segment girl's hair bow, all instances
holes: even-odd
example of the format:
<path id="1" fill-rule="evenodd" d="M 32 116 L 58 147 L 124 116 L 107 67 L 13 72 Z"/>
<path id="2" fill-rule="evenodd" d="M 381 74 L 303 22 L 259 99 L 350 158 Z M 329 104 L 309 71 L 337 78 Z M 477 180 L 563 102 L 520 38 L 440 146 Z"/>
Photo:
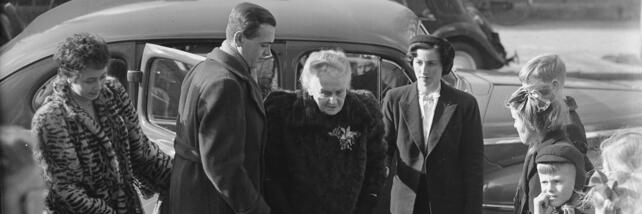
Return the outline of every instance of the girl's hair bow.
<path id="1" fill-rule="evenodd" d="M 551 103 L 551 101 L 545 98 L 544 97 L 540 92 L 534 89 L 528 89 L 526 94 L 529 100 L 534 102 L 536 109 L 538 113 L 541 112 L 545 111 L 550 107 Z"/>

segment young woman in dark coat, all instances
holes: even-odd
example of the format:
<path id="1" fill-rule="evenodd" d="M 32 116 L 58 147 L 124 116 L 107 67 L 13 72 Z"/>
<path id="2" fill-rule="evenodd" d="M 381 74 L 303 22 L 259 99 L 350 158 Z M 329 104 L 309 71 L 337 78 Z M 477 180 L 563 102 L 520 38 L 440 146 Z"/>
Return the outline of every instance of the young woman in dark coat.
<path id="1" fill-rule="evenodd" d="M 274 213 L 370 213 L 376 202 L 379 191 L 385 181 L 386 169 L 384 163 L 386 147 L 382 140 L 383 128 L 378 100 L 369 92 L 350 90 L 351 72 L 347 58 L 342 51 L 324 50 L 311 53 L 304 66 L 300 79 L 303 89 L 294 92 L 284 91 L 274 91 L 267 97 L 265 104 L 268 120 L 268 141 L 266 151 L 266 199 Z"/>

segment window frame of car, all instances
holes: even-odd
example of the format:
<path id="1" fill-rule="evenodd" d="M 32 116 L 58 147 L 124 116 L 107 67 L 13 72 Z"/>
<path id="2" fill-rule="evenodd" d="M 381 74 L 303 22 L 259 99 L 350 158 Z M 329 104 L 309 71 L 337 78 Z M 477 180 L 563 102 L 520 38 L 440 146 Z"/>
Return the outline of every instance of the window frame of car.
<path id="1" fill-rule="evenodd" d="M 286 64 L 281 86 L 286 89 L 293 90 L 297 88 L 297 83 L 299 77 L 294 72 L 296 72 L 299 65 L 299 59 L 306 56 L 311 52 L 326 49 L 338 49 L 351 54 L 375 55 L 383 60 L 386 60 L 394 63 L 400 66 L 403 70 L 406 77 L 411 83 L 416 79 L 409 64 L 405 60 L 405 53 L 388 47 L 369 44 L 364 44 L 340 42 L 310 41 L 295 41 L 287 41 L 287 55 L 286 59 L 287 61 L 282 64 Z"/>
<path id="2" fill-rule="evenodd" d="M 373 70 L 370 70 L 376 72 L 376 85 L 371 85 L 367 87 L 358 87 L 361 86 L 365 86 L 365 84 L 354 85 L 356 84 L 365 82 L 355 82 L 361 77 L 366 77 L 366 74 L 358 74 L 356 70 L 351 70 L 352 76 L 351 89 L 360 90 L 367 90 L 373 93 L 377 99 L 381 100 L 387 90 L 412 83 L 412 82 L 402 65 L 396 63 L 390 59 L 382 57 L 381 55 L 374 53 L 355 52 L 345 51 L 347 57 L 350 62 L 351 69 L 361 61 L 361 63 L 365 63 L 367 61 L 372 61 L 375 66 Z M 399 81 L 403 83 L 389 87 L 382 87 L 386 84 L 384 81 L 383 72 L 393 72 L 394 69 L 389 71 L 384 69 L 384 64 L 389 64 L 400 72 L 400 74 L 394 76 L 399 77 Z M 296 80 L 296 89 L 300 89 L 300 84 L 298 80 L 300 79 L 300 73 L 303 68 L 303 59 L 307 57 L 311 53 L 317 50 L 311 50 L 299 55 L 297 62 L 299 62 L 296 67 L 294 75 Z M 320 48 L 324 50 L 330 48 Z"/>

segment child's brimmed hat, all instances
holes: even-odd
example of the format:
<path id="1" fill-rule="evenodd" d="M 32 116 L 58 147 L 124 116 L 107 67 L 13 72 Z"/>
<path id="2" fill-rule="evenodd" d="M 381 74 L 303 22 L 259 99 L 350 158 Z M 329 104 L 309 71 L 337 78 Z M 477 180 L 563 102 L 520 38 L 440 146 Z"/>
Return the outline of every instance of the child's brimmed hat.
<path id="1" fill-rule="evenodd" d="M 583 154 L 576 148 L 572 145 L 568 143 L 558 143 L 556 144 L 548 145 L 540 149 L 537 154 L 536 159 L 536 163 L 570 163 L 574 165 L 576 170 L 575 183 L 575 189 L 583 189 L 585 181 L 585 159 Z"/>

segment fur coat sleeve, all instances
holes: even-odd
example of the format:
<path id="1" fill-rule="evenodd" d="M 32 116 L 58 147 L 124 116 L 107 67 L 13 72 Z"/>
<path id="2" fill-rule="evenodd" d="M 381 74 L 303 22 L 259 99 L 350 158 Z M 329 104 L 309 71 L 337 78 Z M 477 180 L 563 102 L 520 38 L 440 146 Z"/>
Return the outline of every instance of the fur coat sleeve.
<path id="1" fill-rule="evenodd" d="M 136 180 L 135 181 L 137 185 L 143 193 L 150 197 L 152 193 L 162 193 L 166 194 L 169 189 L 170 179 L 170 175 L 172 164 L 172 158 L 161 150 L 159 146 L 149 140 L 142 131 L 138 117 L 134 108 L 124 87 L 117 81 L 117 80 L 109 78 L 105 85 L 114 95 L 114 104 L 117 108 L 119 113 L 125 120 L 128 132 L 127 138 L 130 144 L 130 152 L 132 160 L 132 171 Z"/>

